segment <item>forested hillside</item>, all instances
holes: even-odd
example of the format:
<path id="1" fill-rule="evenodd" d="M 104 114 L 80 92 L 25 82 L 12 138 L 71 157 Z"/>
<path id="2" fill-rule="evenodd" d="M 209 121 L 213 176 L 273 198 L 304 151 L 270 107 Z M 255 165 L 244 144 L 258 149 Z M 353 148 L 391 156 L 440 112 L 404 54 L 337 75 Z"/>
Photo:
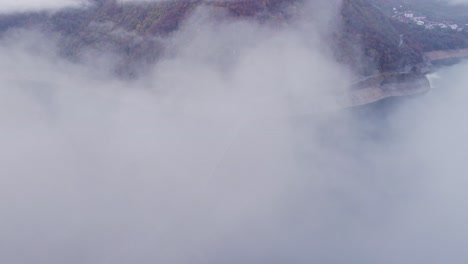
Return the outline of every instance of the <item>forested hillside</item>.
<path id="1" fill-rule="evenodd" d="M 343 30 L 338 35 L 339 57 L 344 61 L 348 61 L 355 65 L 362 65 L 363 68 L 359 71 L 369 74 L 375 69 L 381 72 L 388 71 L 393 71 L 408 65 L 416 64 L 422 62 L 422 50 L 418 47 L 417 43 L 407 42 L 400 46 L 400 37 L 402 33 L 402 29 L 398 27 L 387 17 L 375 7 L 365 0 L 345 0 L 341 12 L 341 19 L 343 22 Z M 355 52 L 363 52 L 359 55 Z M 357 60 L 366 60 L 360 62 Z"/>
<path id="2" fill-rule="evenodd" d="M 301 0 L 251 0 L 229 1 L 180 0 L 164 2 L 121 3 L 114 0 L 93 0 L 95 4 L 85 9 L 68 9 L 53 13 L 42 12 L 38 13 L 24 13 L 0 16 L 0 31 L 4 32 L 15 28 L 34 27 L 58 35 L 63 55 L 76 59 L 84 48 L 92 48 L 98 51 L 115 51 L 122 56 L 118 71 L 122 73 L 131 72 L 135 65 L 154 62 L 164 53 L 165 45 L 160 41 L 175 31 L 196 8 L 205 5 L 226 13 L 235 19 L 252 18 L 265 22 L 276 21 L 287 23 L 294 18 L 294 13 L 285 10 L 300 10 Z M 441 34 L 435 35 L 392 20 L 380 10 L 376 3 L 365 0 L 343 0 L 338 26 L 332 34 L 337 60 L 352 65 L 358 74 L 367 75 L 377 72 L 394 71 L 422 62 L 422 51 L 442 48 L 462 47 L 466 44 L 463 36 L 454 37 Z M 404 44 L 400 43 L 404 34 Z"/>
<path id="3" fill-rule="evenodd" d="M 388 16 L 392 18 L 393 22 L 400 32 L 405 35 L 405 39 L 416 44 L 418 48 L 426 52 L 435 50 L 448 49 L 456 49 L 468 47 L 468 27 L 465 26 L 468 24 L 468 7 L 465 5 L 459 5 L 447 4 L 447 1 L 433 0 L 369 0 L 375 7 Z M 415 17 L 419 17 L 423 25 L 418 25 L 410 20 L 408 23 L 396 23 L 398 15 L 407 12 L 411 14 Z M 450 28 L 451 25 L 455 25 L 454 29 Z"/>

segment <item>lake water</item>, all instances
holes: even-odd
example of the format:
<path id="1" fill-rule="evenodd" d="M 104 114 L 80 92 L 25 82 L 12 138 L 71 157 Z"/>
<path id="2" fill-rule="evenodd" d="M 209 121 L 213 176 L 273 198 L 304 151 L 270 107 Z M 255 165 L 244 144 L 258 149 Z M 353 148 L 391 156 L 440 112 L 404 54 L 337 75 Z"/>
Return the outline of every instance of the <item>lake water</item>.
<path id="1" fill-rule="evenodd" d="M 297 144 L 302 146 L 303 175 L 300 191 L 309 190 L 310 211 L 299 206 L 304 221 L 304 215 L 308 216 L 307 223 L 319 223 L 320 229 L 312 232 L 318 239 L 310 241 L 310 237 L 304 236 L 304 242 L 315 247 L 315 263 L 462 263 L 468 259 L 468 253 L 465 248 L 468 243 L 468 191 L 468 118 L 468 64 L 464 63 L 444 68 L 429 76 L 433 89 L 425 95 L 387 100 L 368 106 L 355 109 L 350 112 L 335 115 L 313 129 L 299 129 L 303 135 Z M 291 227 L 310 231 L 310 225 L 304 224 Z M 314 144 L 310 144 L 310 136 L 315 136 Z M 295 216 L 301 214 L 292 210 Z M 316 204 L 317 199 L 322 203 Z M 303 120 L 302 125 L 307 126 Z"/>

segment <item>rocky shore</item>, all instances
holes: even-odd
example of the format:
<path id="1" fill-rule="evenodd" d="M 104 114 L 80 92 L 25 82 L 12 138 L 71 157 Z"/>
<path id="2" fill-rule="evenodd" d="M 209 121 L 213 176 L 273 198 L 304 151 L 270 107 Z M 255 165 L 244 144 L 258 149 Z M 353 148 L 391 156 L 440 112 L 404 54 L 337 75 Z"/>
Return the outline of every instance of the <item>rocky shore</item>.
<path id="1" fill-rule="evenodd" d="M 430 82 L 429 81 L 425 74 L 419 73 L 411 72 L 409 73 L 387 73 L 367 78 L 367 79 L 356 84 L 348 91 L 342 94 L 338 98 L 338 105 L 343 108 L 355 107 L 373 103 L 391 97 L 398 97 L 418 95 L 428 92 L 431 88 Z"/>

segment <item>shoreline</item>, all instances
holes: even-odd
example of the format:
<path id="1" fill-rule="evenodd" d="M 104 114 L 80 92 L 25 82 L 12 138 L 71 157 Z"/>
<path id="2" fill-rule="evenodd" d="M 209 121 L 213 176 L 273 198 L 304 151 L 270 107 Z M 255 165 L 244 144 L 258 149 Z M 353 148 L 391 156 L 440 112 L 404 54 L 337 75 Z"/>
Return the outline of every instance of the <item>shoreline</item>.
<path id="1" fill-rule="evenodd" d="M 417 73 L 386 73 L 373 77 L 355 85 L 352 89 L 342 94 L 338 98 L 338 104 L 342 108 L 349 108 L 362 106 L 378 102 L 387 98 L 396 97 L 403 97 L 424 94 L 430 91 L 431 87 L 430 81 L 425 74 Z"/>

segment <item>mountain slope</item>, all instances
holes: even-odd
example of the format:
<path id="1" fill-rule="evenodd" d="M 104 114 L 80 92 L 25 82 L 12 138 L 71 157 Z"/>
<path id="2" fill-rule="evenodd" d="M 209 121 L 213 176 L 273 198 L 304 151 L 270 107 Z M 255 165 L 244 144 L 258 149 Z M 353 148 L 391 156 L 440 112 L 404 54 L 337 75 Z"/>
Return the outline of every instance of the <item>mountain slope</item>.
<path id="1" fill-rule="evenodd" d="M 301 0 L 255 0 L 223 1 L 183 0 L 164 2 L 120 3 L 115 0 L 93 0 L 96 4 L 86 9 L 68 9 L 53 13 L 27 13 L 0 16 L 0 31 L 4 32 L 12 28 L 29 27 L 39 28 L 59 35 L 63 54 L 71 58 L 79 57 L 81 50 L 90 47 L 98 50 L 112 50 L 123 56 L 119 72 L 131 72 L 135 64 L 153 62 L 164 53 L 164 45 L 160 42 L 160 38 L 171 34 L 199 6 L 205 5 L 228 13 L 234 18 L 250 17 L 262 21 L 275 20 L 288 23 L 291 13 L 284 11 L 291 7 L 300 7 Z M 400 36 L 410 30 L 404 25 L 397 25 L 377 8 L 366 0 L 344 0 L 342 6 L 339 19 L 342 25 L 334 34 L 333 42 L 337 59 L 352 66 L 358 74 L 367 75 L 377 72 L 395 71 L 422 62 L 422 46 L 417 39 L 407 39 L 404 46 L 400 45 Z"/>
<path id="2" fill-rule="evenodd" d="M 417 64 L 422 62 L 422 51 L 414 42 L 408 42 L 400 46 L 400 37 L 402 33 L 401 29 L 395 26 L 393 22 L 388 18 L 379 10 L 368 2 L 364 0 L 345 0 L 341 12 L 341 18 L 343 22 L 343 30 L 338 38 L 339 56 L 345 61 L 349 61 L 353 65 L 363 65 L 361 71 L 369 74 L 376 69 L 380 72 L 390 71 L 394 71 L 404 67 L 404 66 Z"/>

